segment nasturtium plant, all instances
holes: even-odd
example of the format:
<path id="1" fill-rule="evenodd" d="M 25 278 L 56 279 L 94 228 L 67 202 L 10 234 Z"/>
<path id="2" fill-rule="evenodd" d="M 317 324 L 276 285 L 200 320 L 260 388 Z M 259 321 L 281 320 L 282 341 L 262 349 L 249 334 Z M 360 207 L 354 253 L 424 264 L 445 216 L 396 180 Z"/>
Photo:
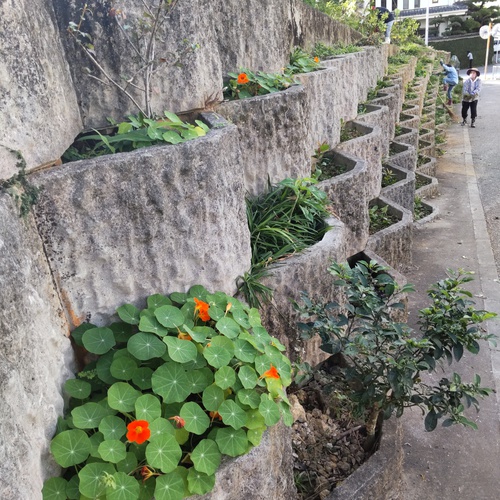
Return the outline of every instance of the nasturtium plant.
<path id="1" fill-rule="evenodd" d="M 74 342 L 94 355 L 94 360 L 64 385 L 69 401 L 67 415 L 59 420 L 56 433 L 51 443 L 51 451 L 57 463 L 64 468 L 62 477 L 47 479 L 42 490 L 44 500 L 95 498 L 110 500 L 175 500 L 209 492 L 215 484 L 215 474 L 224 455 L 236 457 L 259 445 L 264 431 L 282 418 L 285 425 L 291 425 L 293 420 L 285 390 L 291 382 L 291 363 L 284 354 L 285 347 L 262 327 L 258 311 L 221 292 L 211 293 L 201 286 L 194 286 L 188 293 L 156 294 L 147 298 L 147 309 L 141 310 L 130 304 L 122 305 L 117 312 L 121 320 L 106 327 L 82 324 L 72 332 Z"/>

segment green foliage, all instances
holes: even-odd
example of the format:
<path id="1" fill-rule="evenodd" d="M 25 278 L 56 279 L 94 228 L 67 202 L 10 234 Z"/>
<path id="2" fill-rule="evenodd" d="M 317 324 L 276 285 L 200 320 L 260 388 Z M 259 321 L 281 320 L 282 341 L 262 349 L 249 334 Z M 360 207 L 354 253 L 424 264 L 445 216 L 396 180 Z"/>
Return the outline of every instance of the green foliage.
<path id="1" fill-rule="evenodd" d="M 194 494 L 204 494 L 212 489 L 223 454 L 233 457 L 244 454 L 257 445 L 264 431 L 282 417 L 286 425 L 291 425 L 292 418 L 285 389 L 291 382 L 291 363 L 282 353 L 285 347 L 262 327 L 258 311 L 221 292 L 211 293 L 201 286 L 194 286 L 186 293 L 174 293 L 169 296 L 156 294 L 147 299 L 147 308 L 140 310 L 129 304 L 119 308 L 117 312 L 122 321 L 105 327 L 83 324 L 72 332 L 74 342 L 92 354 L 97 359 L 65 384 L 70 397 L 68 414 L 59 423 L 57 433 L 51 443 L 51 451 L 57 463 L 66 470 L 61 478 L 48 479 L 43 488 L 43 500 L 63 498 L 91 498 L 135 500 L 140 498 L 181 499 Z"/>
<path id="2" fill-rule="evenodd" d="M 422 39 L 418 36 L 419 22 L 413 18 L 405 17 L 397 20 L 394 24 L 391 30 L 391 43 L 401 46 L 403 50 L 408 45 L 412 46 L 419 45 L 423 48 Z"/>
<path id="3" fill-rule="evenodd" d="M 317 146 L 313 157 L 314 161 L 313 162 L 312 169 L 313 177 L 319 182 L 341 174 L 347 172 L 349 168 L 348 166 L 342 164 L 336 163 L 331 153 L 330 147 L 325 141 Z"/>
<path id="4" fill-rule="evenodd" d="M 257 197 L 247 199 L 247 219 L 251 237 L 252 261 L 250 272 L 238 280 L 239 289 L 243 292 L 248 303 L 253 306 L 260 307 L 260 299 L 267 301 L 271 296 L 271 291 L 266 287 L 260 286 L 259 280 L 267 274 L 265 268 L 271 263 L 301 251 L 319 241 L 329 228 L 325 221 L 329 214 L 326 208 L 328 203 L 327 195 L 313 185 L 318 181 L 311 179 L 285 179 L 275 186 L 269 185 L 267 192 Z"/>
<path id="5" fill-rule="evenodd" d="M 427 207 L 423 204 L 422 200 L 420 197 L 416 196 L 414 199 L 414 205 L 413 216 L 414 220 L 420 220 L 429 215 L 432 213 L 432 210 Z"/>
<path id="6" fill-rule="evenodd" d="M 20 151 L 13 150 L 9 148 L 5 148 L 12 154 L 16 156 L 17 161 L 16 166 L 19 170 L 19 172 L 8 179 L 0 181 L 0 192 L 5 191 L 12 197 L 19 209 L 19 216 L 23 218 L 27 217 L 32 207 L 38 202 L 40 193 L 40 188 L 32 185 L 28 180 L 26 173 L 26 162 Z"/>
<path id="7" fill-rule="evenodd" d="M 325 59 L 336 56 L 341 55 L 358 52 L 363 49 L 357 46 L 350 44 L 346 45 L 339 43 L 332 45 L 326 45 L 318 41 L 314 46 L 312 51 L 312 55 L 319 58 L 320 60 Z"/>
<path id="8" fill-rule="evenodd" d="M 300 73 L 306 73 L 322 69 L 319 64 L 320 58 L 316 56 L 312 56 L 299 47 L 296 47 L 290 56 L 290 61 L 285 69 L 284 73 L 288 75 L 292 75 Z"/>
<path id="9" fill-rule="evenodd" d="M 392 170 L 388 167 L 384 167 L 382 170 L 382 187 L 386 187 L 395 183 L 399 180 L 398 179 L 396 175 L 393 170 Z"/>
<path id="10" fill-rule="evenodd" d="M 371 235 L 385 228 L 390 226 L 398 221 L 397 217 L 396 217 L 388 212 L 389 206 L 387 205 L 381 207 L 378 205 L 373 205 L 369 210 L 369 214 L 370 224 L 369 231 Z"/>
<path id="11" fill-rule="evenodd" d="M 63 155 L 65 162 L 111 154 L 130 151 L 144 147 L 161 144 L 177 144 L 203 136 L 209 131 L 208 125 L 199 120 L 195 120 L 195 125 L 184 122 L 174 113 L 164 111 L 164 118 L 158 119 L 150 119 L 141 115 L 128 117 L 128 121 L 113 125 L 117 132 L 113 135 L 105 135 L 96 130 L 96 134 L 90 135 L 86 134 L 79 138 Z"/>
<path id="12" fill-rule="evenodd" d="M 478 407 L 477 397 L 484 397 L 492 392 L 481 386 L 479 376 L 475 376 L 473 383 L 467 384 L 456 373 L 450 378 L 442 378 L 437 385 L 431 386 L 422 381 L 421 372 L 433 372 L 442 358 L 459 361 L 465 349 L 474 354 L 479 351 L 478 340 L 492 340 L 493 336 L 482 333 L 478 325 L 496 314 L 474 309 L 469 292 L 462 287 L 471 279 L 469 273 L 448 271 L 448 277 L 434 285 L 428 293 L 433 305 L 419 312 L 421 338 L 414 338 L 412 328 L 397 319 L 405 309 L 405 294 L 414 290 L 412 285 L 399 286 L 383 267 L 372 261 L 357 263 L 355 267 L 333 263 L 329 269 L 334 278 L 334 285 L 343 302 L 314 302 L 306 294 L 302 294 L 302 305 L 295 304 L 305 322 L 298 323 L 302 338 L 309 339 L 317 333 L 322 341 L 321 349 L 330 354 L 342 353 L 347 362 L 347 367 L 343 369 L 351 390 L 349 394 L 357 414 L 362 415 L 368 412 L 376 418 L 380 411 L 386 419 L 395 414 L 400 417 L 406 407 L 417 406 L 426 414 L 425 428 L 432 431 L 440 418 L 447 417 L 443 425 L 458 423 L 476 427 L 462 412 L 470 406 Z"/>
<path id="13" fill-rule="evenodd" d="M 292 75 L 286 74 L 258 72 L 253 72 L 246 69 L 242 69 L 239 74 L 235 73 L 228 73 L 230 79 L 223 90 L 224 98 L 228 100 L 242 99 L 282 91 L 297 83 Z"/>

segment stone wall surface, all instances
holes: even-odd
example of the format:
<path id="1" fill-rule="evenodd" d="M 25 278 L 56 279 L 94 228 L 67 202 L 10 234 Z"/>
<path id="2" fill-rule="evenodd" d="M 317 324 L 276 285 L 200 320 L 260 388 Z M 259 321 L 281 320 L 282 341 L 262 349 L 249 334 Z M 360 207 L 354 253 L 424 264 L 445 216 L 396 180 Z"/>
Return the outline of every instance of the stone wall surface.
<path id="1" fill-rule="evenodd" d="M 101 76 L 67 32 L 68 22 L 77 22 L 85 0 L 3 0 L 0 4 L 0 118 L 4 136 L 0 138 L 0 180 L 16 173 L 16 157 L 10 150 L 19 150 L 26 160 L 31 182 L 43 188 L 40 200 L 26 220 L 19 219 L 11 198 L 0 192 L 0 392 L 4 422 L 0 432 L 3 445 L 0 462 L 1 500 L 40 499 L 43 480 L 58 472 L 47 452 L 57 418 L 64 406 L 60 388 L 74 370 L 67 330 L 85 320 L 103 325 L 112 318 L 117 307 L 127 302 L 142 306 L 148 294 L 187 290 L 197 282 L 211 290 L 236 291 L 235 279 L 250 268 L 250 241 L 245 210 L 245 195 L 262 193 L 269 181 L 310 175 L 312 152 L 319 141 L 328 140 L 337 146 L 341 121 L 355 120 L 358 105 L 385 72 L 388 56 L 394 49 L 388 45 L 325 61 L 325 70 L 301 78 L 302 84 L 279 94 L 220 104 L 217 111 L 233 123 L 211 130 L 206 137 L 174 146 L 157 147 L 35 170 L 59 157 L 82 129 L 104 125 L 108 116 L 118 119 L 137 110 L 112 86 L 106 87 L 83 75 L 87 66 L 96 77 Z M 353 43 L 360 35 L 296 0 L 247 0 L 244 10 L 238 0 L 197 0 L 177 3 L 166 23 L 157 49 L 162 53 L 177 52 L 184 37 L 201 46 L 180 65 L 157 72 L 151 89 L 154 110 L 193 111 L 217 107 L 226 73 L 245 67 L 277 72 L 286 64 L 293 46 L 311 47 L 316 41 Z M 334 220 L 333 229 L 313 248 L 271 269 L 267 284 L 276 290 L 274 301 L 263 313 L 263 321 L 272 333 L 288 341 L 291 352 L 295 338 L 291 300 L 301 290 L 329 296 L 326 268 L 332 259 L 343 260 L 364 249 L 368 236 L 367 203 L 380 193 L 381 157 L 393 127 L 370 125 L 371 133 L 343 153 L 359 165 L 360 179 L 354 183 L 348 174 L 330 193 L 340 205 L 339 212 L 361 218 L 357 225 L 347 220 Z M 271 430 L 261 447 L 221 468 L 214 492 L 206 498 L 234 499 L 255 496 L 256 484 L 261 498 L 294 498 L 291 453 L 284 428 Z M 94 36 L 96 57 L 115 79 L 127 74 L 134 59 L 111 15 L 112 0 L 92 1 L 93 19 L 82 23 L 81 29 Z M 399 118 L 404 86 L 412 77 L 416 65 L 414 60 L 401 72 L 388 108 Z M 317 343 L 297 347 L 301 356 L 314 362 L 318 356 Z M 140 0 L 126 3 L 131 20 L 142 4 Z M 407 250 L 383 243 L 387 252 Z M 338 85 L 347 79 L 352 85 Z M 396 234 L 396 246 L 402 241 Z"/>
<path id="2" fill-rule="evenodd" d="M 209 133 L 206 137 L 174 146 L 146 148 L 130 153 L 112 155 L 61 166 L 35 175 L 34 182 L 43 188 L 40 201 L 35 208 L 37 222 L 57 285 L 66 300 L 69 320 L 78 323 L 86 319 L 97 325 L 105 324 L 117 308 L 124 303 L 143 304 L 146 296 L 157 293 L 185 292 L 195 283 L 231 294 L 236 291 L 235 278 L 250 268 L 250 248 L 245 206 L 243 180 L 238 159 L 239 150 L 236 127 L 230 126 Z"/>
<path id="3" fill-rule="evenodd" d="M 58 158 L 71 143 L 80 130 L 81 125 L 76 95 L 70 76 L 68 64 L 64 57 L 58 31 L 55 22 L 51 0 L 9 0 L 0 2 L 0 131 L 0 179 L 9 177 L 17 172 L 15 155 L 9 154 L 9 150 L 20 150 L 29 166 L 33 166 Z"/>
<path id="4" fill-rule="evenodd" d="M 48 473 L 58 474 L 58 470 L 49 453 L 49 441 L 54 433 L 57 420 L 63 409 L 62 384 L 71 375 L 72 351 L 68 337 L 69 331 L 46 261 L 40 239 L 31 217 L 21 220 L 11 198 L 5 194 L 0 194 L 0 411 L 2 416 L 0 458 L 0 469 L 2 476 L 0 483 L 0 499 L 7 500 L 36 499 L 40 497 L 41 484 Z"/>

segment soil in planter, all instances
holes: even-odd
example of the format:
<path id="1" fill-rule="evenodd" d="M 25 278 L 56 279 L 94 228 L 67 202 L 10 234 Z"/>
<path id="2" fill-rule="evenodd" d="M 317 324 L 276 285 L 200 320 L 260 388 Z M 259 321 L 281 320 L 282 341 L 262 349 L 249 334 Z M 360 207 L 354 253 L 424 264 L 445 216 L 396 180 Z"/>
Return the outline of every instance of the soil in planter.
<path id="1" fill-rule="evenodd" d="M 431 158 L 427 156 L 419 154 L 418 153 L 417 164 L 417 168 L 419 168 L 428 163 L 431 161 Z"/>
<path id="2" fill-rule="evenodd" d="M 308 500 L 323 499 L 341 482 L 354 472 L 374 452 L 364 452 L 363 447 L 365 436 L 363 422 L 353 419 L 351 404 L 344 394 L 347 389 L 345 379 L 340 369 L 328 361 L 321 368 L 314 372 L 313 378 L 303 387 L 295 391 L 291 396 L 299 415 L 292 428 L 292 439 L 294 463 L 294 476 L 299 500 Z"/>
<path id="3" fill-rule="evenodd" d="M 389 168 L 385 167 L 387 168 L 383 168 L 382 173 L 382 188 L 389 186 L 398 182 L 398 178 L 396 174 Z"/>
<path id="4" fill-rule="evenodd" d="M 339 164 L 335 162 L 332 158 L 327 157 L 323 157 L 316 163 L 316 170 L 320 170 L 321 174 L 317 177 L 319 182 L 342 174 L 349 170 L 349 166 Z"/>
<path id="5" fill-rule="evenodd" d="M 415 182 L 415 189 L 417 190 L 424 186 L 425 186 L 431 183 L 433 181 L 432 180 L 422 176 L 418 176 L 417 174 Z"/>
<path id="6" fill-rule="evenodd" d="M 369 234 L 373 234 L 394 224 L 400 221 L 396 216 L 389 213 L 387 205 L 382 207 L 375 205 L 369 209 L 370 226 L 369 227 Z"/>
<path id="7" fill-rule="evenodd" d="M 431 214 L 432 214 L 432 209 L 429 207 L 423 204 L 421 199 L 417 197 L 416 197 L 414 201 L 414 214 L 413 216 L 414 220 L 420 220 L 426 217 Z"/>
<path id="8" fill-rule="evenodd" d="M 363 133 L 359 131 L 355 128 L 350 128 L 342 127 L 340 133 L 340 141 L 342 142 L 346 142 L 350 140 L 354 139 L 363 135 Z"/>

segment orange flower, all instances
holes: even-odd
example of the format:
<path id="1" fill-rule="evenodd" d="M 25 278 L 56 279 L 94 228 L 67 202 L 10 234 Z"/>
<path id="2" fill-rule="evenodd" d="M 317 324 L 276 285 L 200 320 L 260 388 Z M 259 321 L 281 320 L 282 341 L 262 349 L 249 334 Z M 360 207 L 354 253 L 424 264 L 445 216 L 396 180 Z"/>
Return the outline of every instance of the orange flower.
<path id="1" fill-rule="evenodd" d="M 271 364 L 271 365 L 270 369 L 263 373 L 259 378 L 260 379 L 265 378 L 269 378 L 280 379 L 279 374 L 276 368 Z"/>
<path id="2" fill-rule="evenodd" d="M 314 61 L 315 63 L 319 63 L 320 61 L 319 57 L 314 57 Z"/>
<path id="3" fill-rule="evenodd" d="M 217 418 L 218 420 L 222 421 L 222 416 L 216 411 L 210 411 L 209 414 L 210 418 L 211 416 L 212 421 Z"/>
<path id="4" fill-rule="evenodd" d="M 178 334 L 178 338 L 182 340 L 188 340 L 188 341 L 192 340 L 192 337 L 188 334 L 183 332 L 179 332 Z"/>
<path id="5" fill-rule="evenodd" d="M 246 73 L 240 73 L 238 76 L 237 83 L 240 84 L 245 84 L 249 82 L 249 79 Z"/>
<path id="6" fill-rule="evenodd" d="M 176 424 L 175 424 L 177 428 L 183 428 L 185 425 L 185 420 L 183 419 L 179 416 L 172 416 L 174 417 L 170 417 L 169 420 L 174 420 Z"/>
<path id="7" fill-rule="evenodd" d="M 137 444 L 141 444 L 148 440 L 151 434 L 148 422 L 143 420 L 137 420 L 128 424 L 127 427 L 128 431 L 126 436 L 128 441 L 132 442 L 136 442 Z"/>
<path id="8" fill-rule="evenodd" d="M 195 309 L 195 313 L 198 313 L 199 318 L 203 321 L 209 321 L 210 317 L 208 312 L 209 306 L 209 304 L 200 300 L 196 298 L 194 298 L 194 300 L 196 304 Z"/>

